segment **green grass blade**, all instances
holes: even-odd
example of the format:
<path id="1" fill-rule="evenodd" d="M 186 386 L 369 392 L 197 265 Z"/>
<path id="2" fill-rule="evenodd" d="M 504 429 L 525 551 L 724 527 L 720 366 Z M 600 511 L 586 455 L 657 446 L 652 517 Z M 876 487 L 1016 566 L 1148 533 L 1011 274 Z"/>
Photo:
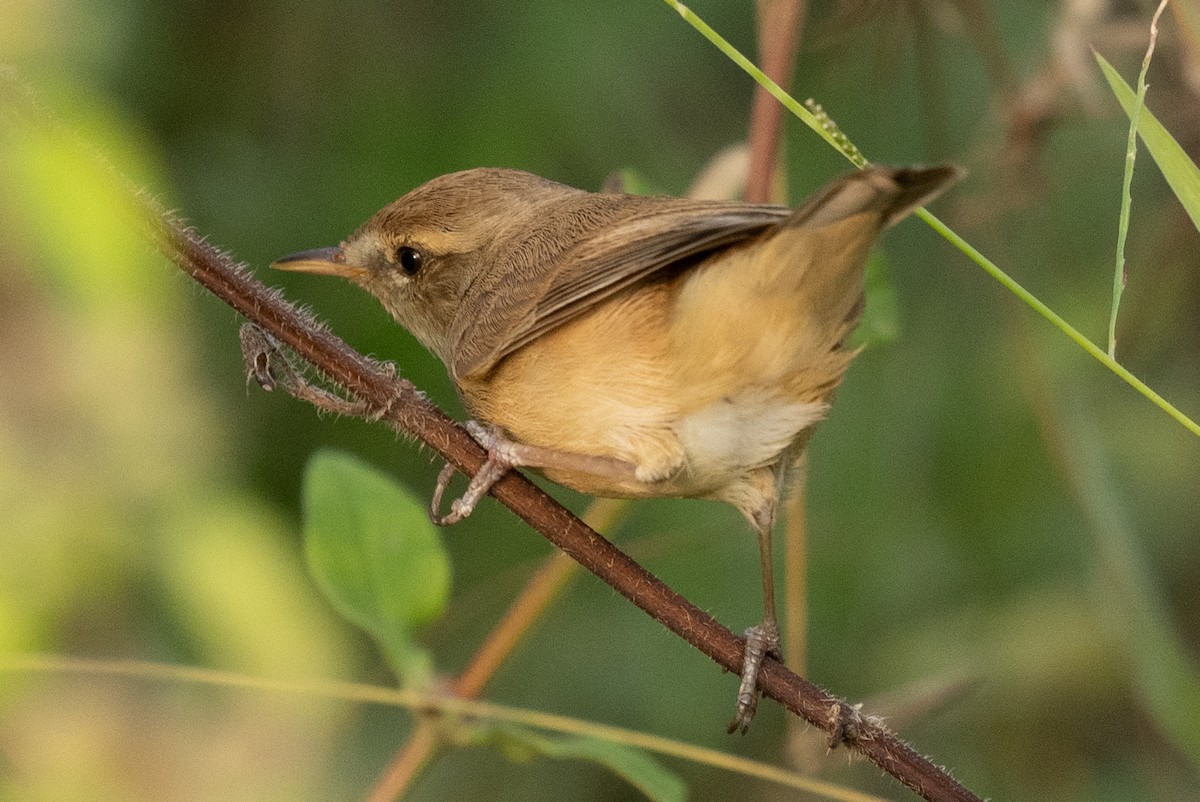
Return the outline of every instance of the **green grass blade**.
<path id="1" fill-rule="evenodd" d="M 1144 64 L 1139 80 L 1135 106 L 1130 116 L 1131 121 L 1127 138 L 1126 153 L 1123 178 L 1111 306 L 1108 334 L 1108 355 L 1115 358 L 1116 352 L 1116 325 L 1120 303 L 1127 280 L 1125 261 L 1125 252 L 1131 207 L 1131 189 L 1137 151 L 1137 131 L 1138 121 L 1143 109 L 1146 90 L 1145 77 L 1145 68 L 1149 64 Z"/>
<path id="2" fill-rule="evenodd" d="M 1174 138 L 1148 109 L 1144 109 L 1137 122 L 1137 130 L 1152 157 L 1159 167 L 1172 190 L 1183 206 L 1196 227 L 1200 231 L 1200 170 Z M 1097 52 L 1095 57 L 1115 95 L 1127 114 L 1132 116 L 1137 102 L 1137 95 L 1106 60 Z"/>
<path id="3" fill-rule="evenodd" d="M 1138 77 L 1136 95 L 1132 111 L 1126 110 L 1130 120 L 1127 142 L 1118 231 L 1118 237 L 1108 336 L 1108 355 L 1115 358 L 1116 344 L 1116 325 L 1121 298 L 1127 282 L 1127 274 L 1125 266 L 1125 249 L 1129 224 L 1131 204 L 1131 187 L 1137 152 L 1137 134 L 1141 117 L 1144 111 L 1147 88 L 1146 78 L 1157 39 L 1159 19 L 1167 4 L 1167 0 L 1161 1 L 1151 21 L 1149 42 Z"/>
<path id="4" fill-rule="evenodd" d="M 915 214 L 1011 292 L 1049 321 L 1069 338 L 1118 376 L 1194 434 L 1200 437 L 1200 426 L 1129 371 L 1011 277 L 934 215 L 924 209 L 918 209 Z"/>

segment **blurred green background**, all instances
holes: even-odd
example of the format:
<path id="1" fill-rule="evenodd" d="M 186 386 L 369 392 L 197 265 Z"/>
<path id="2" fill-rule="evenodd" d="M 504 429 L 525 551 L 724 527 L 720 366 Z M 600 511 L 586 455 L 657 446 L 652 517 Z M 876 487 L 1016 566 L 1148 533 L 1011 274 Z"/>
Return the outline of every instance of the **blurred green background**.
<path id="1" fill-rule="evenodd" d="M 322 445 L 352 452 L 427 498 L 438 465 L 383 426 L 319 417 L 307 405 L 246 386 L 234 315 L 150 249 L 122 215 L 122 199 L 95 164 L 106 160 L 325 320 L 355 348 L 390 360 L 452 414 L 462 414 L 443 369 L 358 289 L 323 278 L 266 273 L 273 257 L 338 242 L 381 205 L 439 173 L 481 165 L 523 168 L 580 187 L 597 188 L 612 169 L 633 168 L 660 192 L 681 193 L 714 152 L 745 137 L 752 82 L 658 0 L 406 3 L 184 3 L 6 0 L 0 14 L 0 434 L 0 656 L 36 652 L 202 665 L 258 676 L 394 682 L 373 644 L 334 614 L 305 573 L 299 538 L 299 484 L 307 457 Z M 883 242 L 900 334 L 859 357 L 809 451 L 810 677 L 881 714 L 981 796 L 1028 800 L 1196 799 L 1200 761 L 1200 592 L 1199 441 L 1068 342 L 919 222 L 905 222 Z M 1126 126 L 1086 48 L 1094 44 L 1132 81 L 1145 46 L 1151 3 L 935 2 L 811 2 L 793 92 L 818 99 L 873 161 L 957 161 L 972 175 L 937 206 L 938 214 L 1099 343 L 1106 331 Z M 0 800 L 361 799 L 412 725 L 406 712 L 313 698 L 58 674 L 0 673 Z M 736 682 L 595 580 L 580 577 L 488 688 L 496 701 L 637 728 L 770 761 L 784 760 L 785 716 L 768 702 L 746 738 L 725 737 Z M 1118 330 L 1121 361 L 1195 418 L 1200 408 L 1200 239 L 1144 153 L 1134 180 L 1128 287 Z M 736 631 L 758 620 L 756 543 L 732 510 L 703 502 L 641 502 L 617 535 L 653 572 Z M 550 547 L 488 500 L 470 520 L 443 533 L 455 570 L 451 611 L 425 634 L 442 672 L 456 673 Z M 591 765 L 510 762 L 490 751 L 466 748 L 436 762 L 413 790 L 411 799 L 638 799 L 632 788 Z M 1200 61 L 1177 16 L 1166 15 L 1147 103 L 1195 158 L 1200 149 Z M 794 201 L 848 166 L 794 120 L 787 125 L 788 172 Z M 805 797 L 703 767 L 671 761 L 698 800 Z M 872 767 L 825 755 L 813 733 L 808 767 L 835 781 L 900 800 L 910 796 Z M 753 4 L 696 0 L 692 7 L 745 52 L 754 53 Z M 554 489 L 575 510 L 587 499 Z"/>

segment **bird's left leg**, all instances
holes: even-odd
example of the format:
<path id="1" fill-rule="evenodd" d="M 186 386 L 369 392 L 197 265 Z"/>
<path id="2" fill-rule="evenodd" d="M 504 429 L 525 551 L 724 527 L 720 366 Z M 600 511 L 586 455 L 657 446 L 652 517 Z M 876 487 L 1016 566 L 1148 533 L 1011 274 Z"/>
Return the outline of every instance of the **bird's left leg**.
<path id="1" fill-rule="evenodd" d="M 268 393 L 278 387 L 299 400 L 306 401 L 321 411 L 373 420 L 378 420 L 387 410 L 374 408 L 362 401 L 347 399 L 321 387 L 305 378 L 302 368 L 295 364 L 289 350 L 274 337 L 254 323 L 243 323 L 239 333 L 247 380 L 252 378 Z M 389 363 L 384 363 L 380 366 L 394 376 L 395 368 Z"/>

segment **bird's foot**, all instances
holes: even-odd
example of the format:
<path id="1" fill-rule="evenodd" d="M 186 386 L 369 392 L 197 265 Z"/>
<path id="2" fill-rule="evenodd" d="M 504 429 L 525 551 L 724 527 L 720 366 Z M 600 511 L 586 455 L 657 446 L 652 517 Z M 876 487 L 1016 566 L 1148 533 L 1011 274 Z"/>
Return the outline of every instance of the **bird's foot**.
<path id="1" fill-rule="evenodd" d="M 511 469 L 522 467 L 578 473 L 598 477 L 612 481 L 630 481 L 636 477 L 637 466 L 619 458 L 584 454 L 518 442 L 510 439 L 497 427 L 468 420 L 463 426 L 487 453 L 487 459 L 471 480 L 463 496 L 451 504 L 450 512 L 443 516 L 439 512 L 442 496 L 456 469 L 447 463 L 439 475 L 431 505 L 431 519 L 438 525 L 452 524 L 470 515 L 478 501 Z"/>
<path id="2" fill-rule="evenodd" d="M 745 644 L 741 683 L 738 690 L 736 714 L 727 731 L 731 734 L 739 731 L 745 735 L 756 713 L 759 695 L 757 685 L 757 678 L 763 659 L 768 655 L 781 660 L 780 646 L 781 642 L 778 623 L 773 619 L 767 619 L 758 625 L 745 631 Z"/>
<path id="3" fill-rule="evenodd" d="M 439 474 L 431 502 L 430 517 L 435 524 L 442 526 L 453 524 L 469 516 L 481 498 L 511 469 L 524 464 L 520 457 L 518 444 L 508 439 L 495 428 L 472 420 L 464 423 L 464 428 L 488 454 L 484 463 L 471 479 L 463 495 L 451 503 L 450 511 L 443 516 L 440 512 L 442 497 L 455 472 L 455 467 L 447 462 Z"/>

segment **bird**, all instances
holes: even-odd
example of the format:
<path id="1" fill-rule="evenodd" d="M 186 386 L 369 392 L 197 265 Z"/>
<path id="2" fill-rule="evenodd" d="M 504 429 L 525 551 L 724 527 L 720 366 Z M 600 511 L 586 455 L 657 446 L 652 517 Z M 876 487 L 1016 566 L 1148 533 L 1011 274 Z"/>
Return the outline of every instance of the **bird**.
<path id="1" fill-rule="evenodd" d="M 834 179 L 797 207 L 584 191 L 516 169 L 475 168 L 433 178 L 386 206 L 337 246 L 303 251 L 273 262 L 278 269 L 339 276 L 363 288 L 444 364 L 471 418 L 465 426 L 489 456 L 446 515 L 437 510 L 454 470 L 448 465 L 438 478 L 430 515 L 441 525 L 462 520 L 506 471 L 527 467 L 584 494 L 617 498 L 697 497 L 727 503 L 744 515 L 759 542 L 763 617 L 746 631 L 742 673 L 730 732 L 747 730 L 758 706 L 757 674 L 766 655 L 780 656 L 780 632 L 775 608 L 772 535 L 778 507 L 814 429 L 828 414 L 833 397 L 858 349 L 846 343 L 864 308 L 864 272 L 871 247 L 885 230 L 960 178 L 958 167 L 870 167 Z"/>

